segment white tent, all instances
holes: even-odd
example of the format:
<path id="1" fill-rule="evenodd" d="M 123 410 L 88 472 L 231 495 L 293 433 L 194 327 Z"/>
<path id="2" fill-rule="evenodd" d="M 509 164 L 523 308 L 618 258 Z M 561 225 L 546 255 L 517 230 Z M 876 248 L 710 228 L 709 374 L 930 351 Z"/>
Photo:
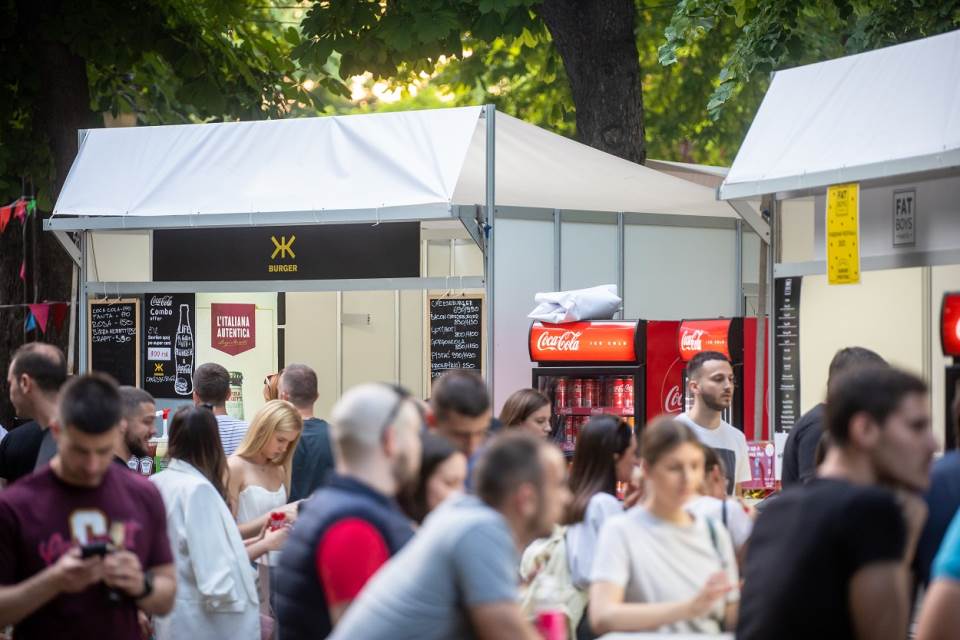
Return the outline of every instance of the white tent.
<path id="1" fill-rule="evenodd" d="M 55 232 L 81 268 L 80 295 L 105 290 L 104 283 L 89 281 L 85 270 L 86 232 L 118 230 L 408 221 L 445 221 L 463 225 L 484 254 L 484 276 L 458 278 L 460 288 L 487 290 L 488 374 L 494 369 L 494 248 L 497 211 L 556 216 L 555 255 L 560 256 L 560 211 L 573 211 L 579 216 L 608 211 L 619 216 L 617 262 L 622 285 L 624 270 L 624 215 L 630 223 L 714 229 L 736 229 L 737 247 L 731 270 L 740 273 L 740 212 L 762 238 L 770 231 L 757 214 L 717 201 L 714 190 L 610 155 L 513 118 L 486 106 L 363 115 L 265 121 L 87 130 L 80 132 L 79 151 L 46 229 Z M 231 282 L 110 282 L 109 290 L 118 294 L 152 291 L 338 291 L 379 289 L 450 289 L 449 280 L 425 277 L 370 280 Z M 79 305 L 80 331 L 87 332 L 86 305 Z M 79 248 L 66 236 L 66 231 L 83 231 Z M 81 340 L 80 363 L 85 363 L 86 341 Z M 738 280 L 729 297 L 742 294 Z"/>
<path id="2" fill-rule="evenodd" d="M 55 207 L 54 218 L 107 216 L 123 220 L 61 222 L 53 228 L 78 228 L 229 225 L 249 223 L 330 222 L 450 217 L 452 205 L 474 205 L 486 202 L 486 119 L 481 117 L 482 106 L 366 115 L 248 122 L 88 130 L 82 134 L 80 150 Z M 717 201 L 710 190 L 621 159 L 502 114 L 496 114 L 496 205 L 602 211 L 632 211 L 648 213 L 736 218 L 731 206 Z"/>
<path id="3" fill-rule="evenodd" d="M 960 166 L 960 30 L 865 53 L 777 72 L 719 193 L 723 200 L 750 198 L 766 194 L 792 192 L 801 193 L 828 185 L 943 170 Z"/>
<path id="4" fill-rule="evenodd" d="M 864 53 L 777 72 L 726 178 L 718 189 L 719 197 L 732 203 L 766 197 L 773 241 L 768 246 L 768 278 L 825 275 L 825 194 L 830 184 L 859 183 L 859 246 L 861 271 L 960 264 L 960 96 L 960 30 Z M 899 242 L 895 233 L 897 202 L 902 193 L 909 197 L 915 221 L 913 241 Z M 797 203 L 801 197 L 811 202 L 809 224 L 784 209 Z M 777 365 L 773 356 L 777 332 L 769 332 L 770 389 L 776 388 Z M 787 244 L 806 245 L 807 249 L 792 252 L 786 261 L 772 248 Z M 772 286 L 767 294 L 771 326 L 778 326 Z M 853 325 L 855 313 L 834 308 L 832 317 Z M 802 240 L 780 232 L 789 224 L 792 231 L 802 230 Z M 924 289 L 932 292 L 928 277 Z M 860 291 L 846 289 L 851 297 Z"/>

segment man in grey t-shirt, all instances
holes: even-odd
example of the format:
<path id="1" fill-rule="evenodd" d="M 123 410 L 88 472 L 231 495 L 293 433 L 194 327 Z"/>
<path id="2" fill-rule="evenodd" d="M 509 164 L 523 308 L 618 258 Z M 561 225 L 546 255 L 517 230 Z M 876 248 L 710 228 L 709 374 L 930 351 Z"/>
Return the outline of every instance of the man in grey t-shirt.
<path id="1" fill-rule="evenodd" d="M 336 627 L 330 639 L 394 640 L 401 638 L 436 640 L 482 637 L 536 640 L 540 636 L 523 616 L 517 601 L 518 551 L 534 539 L 549 534 L 569 500 L 562 455 L 553 445 L 525 434 L 506 434 L 493 440 L 478 462 L 474 478 L 477 496 L 455 496 L 429 516 L 415 538 L 370 581 Z"/>

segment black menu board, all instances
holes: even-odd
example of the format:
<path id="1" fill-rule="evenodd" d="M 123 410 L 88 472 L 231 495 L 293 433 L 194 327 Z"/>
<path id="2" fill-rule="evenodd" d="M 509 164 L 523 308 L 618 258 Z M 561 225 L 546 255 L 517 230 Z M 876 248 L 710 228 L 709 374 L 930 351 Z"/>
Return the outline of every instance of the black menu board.
<path id="1" fill-rule="evenodd" d="M 474 370 L 481 374 L 483 345 L 482 333 L 483 299 L 479 296 L 470 297 L 445 297 L 429 298 L 428 321 L 430 341 L 430 379 L 434 379 L 451 369 L 465 369 Z"/>
<path id="2" fill-rule="evenodd" d="M 88 302 L 89 321 L 88 346 L 88 361 L 90 370 L 109 374 L 121 385 L 139 386 L 140 372 L 139 299 L 129 299 L 99 300 Z"/>
<path id="3" fill-rule="evenodd" d="M 788 277 L 775 279 L 775 303 L 776 315 L 775 338 L 775 423 L 777 431 L 790 431 L 800 417 L 800 366 L 799 323 L 800 298 L 802 277 Z"/>
<path id="4" fill-rule="evenodd" d="M 145 296 L 144 309 L 145 342 L 144 359 L 144 380 L 143 388 L 157 398 L 187 398 L 193 394 L 193 373 L 195 365 L 195 294 L 151 294 Z"/>

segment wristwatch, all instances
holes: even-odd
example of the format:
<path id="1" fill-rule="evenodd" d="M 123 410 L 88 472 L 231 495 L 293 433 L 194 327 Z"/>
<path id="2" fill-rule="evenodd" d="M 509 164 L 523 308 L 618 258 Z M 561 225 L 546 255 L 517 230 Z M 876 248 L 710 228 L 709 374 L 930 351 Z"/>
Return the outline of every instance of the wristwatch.
<path id="1" fill-rule="evenodd" d="M 133 598 L 138 601 L 148 597 L 154 592 L 154 576 L 152 572 L 148 570 L 143 573 L 143 589 L 140 595 Z"/>

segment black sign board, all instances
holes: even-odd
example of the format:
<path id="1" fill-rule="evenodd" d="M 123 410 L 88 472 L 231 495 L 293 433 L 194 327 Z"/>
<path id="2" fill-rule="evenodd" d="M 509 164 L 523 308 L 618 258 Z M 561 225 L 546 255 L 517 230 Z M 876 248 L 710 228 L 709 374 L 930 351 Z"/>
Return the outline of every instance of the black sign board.
<path id="1" fill-rule="evenodd" d="M 429 298 L 430 363 L 430 379 L 434 379 L 451 369 L 470 369 L 481 373 L 483 344 L 482 333 L 483 301 L 481 297 L 451 297 Z"/>
<path id="2" fill-rule="evenodd" d="M 116 300 L 90 301 L 88 306 L 89 314 L 88 355 L 90 370 L 109 374 L 121 385 L 139 386 L 140 367 L 139 299 L 120 299 Z"/>
<path id="3" fill-rule="evenodd" d="M 153 280 L 158 281 L 252 281 L 335 279 L 398 278 L 420 276 L 420 230 L 417 221 L 374 225 L 357 224 L 198 229 L 156 230 L 153 236 Z"/>
<path id="4" fill-rule="evenodd" d="M 145 296 L 144 307 L 145 345 L 143 362 L 144 372 L 143 388 L 157 398 L 188 398 L 192 395 L 195 347 L 195 294 L 152 294 Z"/>
<path id="5" fill-rule="evenodd" d="M 800 417 L 800 359 L 799 326 L 800 299 L 802 278 L 798 277 L 776 278 L 775 285 L 775 302 L 776 316 L 775 339 L 775 423 L 777 431 L 790 431 Z"/>

